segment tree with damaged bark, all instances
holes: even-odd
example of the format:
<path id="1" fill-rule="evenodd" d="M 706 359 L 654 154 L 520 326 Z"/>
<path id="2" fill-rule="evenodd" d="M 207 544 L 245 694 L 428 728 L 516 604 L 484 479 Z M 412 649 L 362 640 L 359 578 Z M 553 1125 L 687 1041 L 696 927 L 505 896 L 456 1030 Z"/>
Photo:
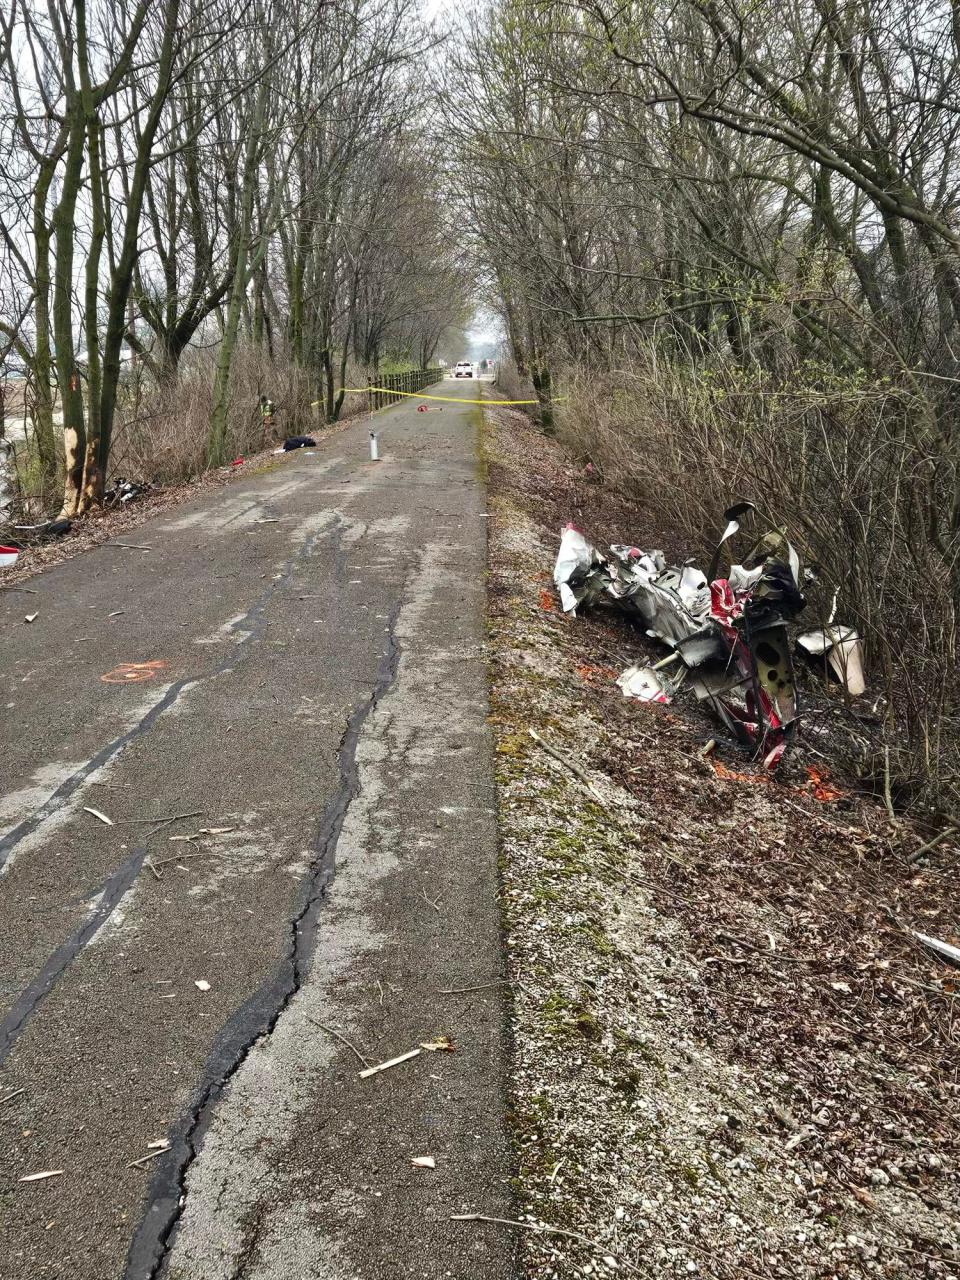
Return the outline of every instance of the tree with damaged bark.
<path id="1" fill-rule="evenodd" d="M 5 53 L 3 71 L 5 152 L 26 154 L 31 196 L 32 254 L 17 237 L 23 226 L 4 224 L 4 234 L 34 292 L 32 376 L 38 405 L 38 440 L 45 472 L 53 470 L 52 433 L 54 387 L 63 417 L 64 515 L 80 513 L 101 496 L 116 409 L 128 304 L 139 247 L 140 217 L 150 168 L 155 159 L 163 108 L 194 40 L 216 40 L 217 15 L 207 8 L 171 0 L 160 6 L 143 0 L 131 11 L 108 4 L 101 10 L 78 2 L 71 11 L 14 4 L 4 16 Z M 114 180 L 119 166 L 125 170 L 124 200 L 115 199 Z M 122 125 L 118 147 L 111 136 L 110 123 Z M 3 176 L 8 187 L 14 178 L 8 169 Z M 86 347 L 82 377 L 80 345 Z"/>
<path id="2" fill-rule="evenodd" d="M 441 80 L 446 126 L 457 138 L 458 195 L 472 225 L 489 294 L 501 311 L 517 370 L 535 386 L 548 426 L 558 375 L 569 398 L 562 419 L 599 464 L 643 495 L 655 474 L 662 511 L 679 533 L 706 540 L 713 515 L 735 497 L 749 496 L 790 527 L 826 573 L 825 612 L 834 592 L 865 638 L 872 669 L 881 682 L 890 768 L 906 794 L 949 788 L 951 805 L 960 800 L 960 739 L 952 727 L 956 688 L 953 641 L 960 598 L 960 441 L 957 427 L 960 234 L 957 230 L 960 42 L 954 9 L 943 0 L 924 3 L 709 0 L 553 3 L 498 0 L 452 44 Z M 886 767 L 867 736 L 853 732 L 850 740 L 865 774 Z"/>

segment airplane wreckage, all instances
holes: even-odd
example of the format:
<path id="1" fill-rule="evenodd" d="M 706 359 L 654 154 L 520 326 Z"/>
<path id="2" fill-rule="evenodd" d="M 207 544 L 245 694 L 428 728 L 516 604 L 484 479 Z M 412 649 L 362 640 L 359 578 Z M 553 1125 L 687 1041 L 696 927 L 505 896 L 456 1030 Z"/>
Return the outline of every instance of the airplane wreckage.
<path id="1" fill-rule="evenodd" d="M 668 565 L 662 552 L 615 544 L 603 555 L 570 523 L 563 530 L 554 576 L 564 611 L 575 616 L 577 609 L 603 603 L 615 606 L 642 626 L 646 634 L 665 643 L 672 651 L 653 666 L 630 666 L 616 680 L 625 695 L 649 702 L 669 703 L 687 680 L 699 700 L 707 702 L 727 730 L 770 769 L 776 766 L 796 732 L 799 710 L 788 627 L 805 607 L 803 588 L 817 579 L 814 570 L 801 571 L 799 556 L 782 531 L 773 530 L 760 539 L 741 563 L 732 565 L 726 576 L 718 576 L 724 545 L 739 531 L 741 518 L 754 509 L 751 503 L 740 503 L 725 512 L 727 524 L 706 574 L 693 564 Z M 797 637 L 797 648 L 855 697 L 864 691 L 860 637 L 852 628 L 833 623 L 832 611 L 830 621 Z"/>

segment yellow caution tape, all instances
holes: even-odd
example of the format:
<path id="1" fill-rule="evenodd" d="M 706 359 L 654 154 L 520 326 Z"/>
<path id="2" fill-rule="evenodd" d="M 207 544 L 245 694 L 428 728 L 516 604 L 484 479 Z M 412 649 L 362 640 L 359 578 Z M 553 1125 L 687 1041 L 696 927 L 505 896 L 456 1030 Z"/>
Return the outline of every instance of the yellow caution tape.
<path id="1" fill-rule="evenodd" d="M 369 386 L 365 388 L 342 388 L 345 392 L 361 394 L 371 392 L 377 392 L 391 395 L 454 403 L 469 404 L 502 405 L 530 405 L 537 404 L 538 400 L 514 400 L 472 399 L 457 397 L 449 397 L 399 391 L 386 388 Z"/>

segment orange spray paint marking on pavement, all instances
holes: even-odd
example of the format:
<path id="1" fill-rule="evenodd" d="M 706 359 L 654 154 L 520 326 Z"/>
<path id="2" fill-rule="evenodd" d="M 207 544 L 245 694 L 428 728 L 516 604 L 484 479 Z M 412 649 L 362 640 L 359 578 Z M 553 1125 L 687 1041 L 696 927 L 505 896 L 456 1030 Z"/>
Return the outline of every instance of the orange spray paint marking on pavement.
<path id="1" fill-rule="evenodd" d="M 146 681 L 152 679 L 167 667 L 167 663 L 161 659 L 142 663 L 123 663 L 99 677 L 102 682 L 122 684 Z"/>

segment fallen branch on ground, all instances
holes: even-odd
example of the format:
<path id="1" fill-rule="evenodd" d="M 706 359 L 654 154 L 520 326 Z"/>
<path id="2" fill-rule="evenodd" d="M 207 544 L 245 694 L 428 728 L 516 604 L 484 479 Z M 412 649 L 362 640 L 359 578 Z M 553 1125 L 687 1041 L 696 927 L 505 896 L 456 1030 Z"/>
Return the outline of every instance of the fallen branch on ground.
<path id="1" fill-rule="evenodd" d="M 307 1016 L 307 1021 L 335 1038 L 351 1050 L 365 1068 L 369 1068 L 369 1061 L 348 1039 L 335 1029 L 319 1022 Z"/>
<path id="2" fill-rule="evenodd" d="M 515 981 L 504 979 L 477 985 L 451 989 L 438 989 L 438 993 L 447 995 L 468 993 L 501 986 L 506 985 L 515 985 Z"/>
<path id="3" fill-rule="evenodd" d="M 951 825 L 921 846 L 910 855 L 907 860 L 910 865 L 916 864 L 926 853 L 930 852 L 934 849 L 942 842 L 957 833 L 958 829 L 955 825 Z"/>
<path id="4" fill-rule="evenodd" d="M 584 770 L 578 765 L 564 756 L 555 748 L 541 737 L 534 729 L 530 728 L 529 733 L 536 743 L 553 758 L 566 768 L 581 782 L 602 806 L 606 803 Z"/>

